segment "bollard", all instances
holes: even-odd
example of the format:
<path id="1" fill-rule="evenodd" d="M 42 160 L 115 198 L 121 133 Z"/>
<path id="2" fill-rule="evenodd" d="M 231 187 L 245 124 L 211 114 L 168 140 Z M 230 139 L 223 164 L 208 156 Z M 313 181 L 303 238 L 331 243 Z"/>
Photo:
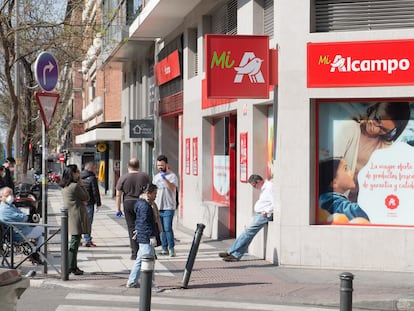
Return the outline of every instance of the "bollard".
<path id="1" fill-rule="evenodd" d="M 352 296 L 353 288 L 352 283 L 354 278 L 353 274 L 348 272 L 345 272 L 340 275 L 340 311 L 352 311 Z"/>
<path id="2" fill-rule="evenodd" d="M 141 264 L 140 287 L 140 304 L 139 311 L 151 311 L 151 298 L 152 280 L 152 276 L 154 269 L 155 260 L 153 255 L 146 254 L 142 256 Z"/>
<path id="3" fill-rule="evenodd" d="M 188 284 L 193 266 L 194 264 L 195 258 L 197 254 L 199 246 L 205 225 L 203 224 L 197 224 L 197 227 L 193 241 L 187 261 L 184 272 L 181 288 L 188 288 Z"/>
<path id="4" fill-rule="evenodd" d="M 66 282 L 69 278 L 68 267 L 68 210 L 62 207 L 61 212 L 61 265 L 61 279 Z"/>

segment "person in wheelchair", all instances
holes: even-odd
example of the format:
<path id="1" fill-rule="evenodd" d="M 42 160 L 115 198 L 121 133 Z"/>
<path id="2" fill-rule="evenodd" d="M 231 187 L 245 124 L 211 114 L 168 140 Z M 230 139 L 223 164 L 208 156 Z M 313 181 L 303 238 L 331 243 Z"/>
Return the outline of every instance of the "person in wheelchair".
<path id="1" fill-rule="evenodd" d="M 0 189 L 1 198 L 0 207 L 0 221 L 5 222 L 28 222 L 28 216 L 13 204 L 14 200 L 13 190 L 8 187 L 4 187 Z M 26 239 L 32 239 L 36 240 L 36 251 L 39 250 L 44 241 L 43 232 L 43 228 L 40 226 L 22 226 L 16 226 L 22 233 Z M 37 252 L 33 252 L 30 256 L 31 261 L 36 264 L 42 264 L 39 254 Z M 19 242 L 24 241 L 24 238 L 14 230 L 13 233 L 13 237 L 14 241 Z"/>

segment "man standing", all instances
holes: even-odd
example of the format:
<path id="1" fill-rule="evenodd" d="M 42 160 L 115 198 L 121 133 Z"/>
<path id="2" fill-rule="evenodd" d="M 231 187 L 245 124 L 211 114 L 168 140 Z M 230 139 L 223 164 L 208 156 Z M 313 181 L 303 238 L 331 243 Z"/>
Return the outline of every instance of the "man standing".
<path id="1" fill-rule="evenodd" d="M 14 205 L 14 197 L 12 189 L 8 187 L 4 187 L 0 190 L 1 192 L 0 215 L 0 221 L 7 222 L 28 222 L 28 216 Z M 42 245 L 44 241 L 43 232 L 43 228 L 40 226 L 25 226 L 16 226 L 26 238 L 31 239 L 36 239 L 37 250 L 39 250 Z M 31 262 L 38 264 L 42 264 L 39 254 L 35 252 L 30 256 Z M 23 237 L 15 231 L 13 229 L 13 238 L 15 242 L 23 241 Z"/>
<path id="2" fill-rule="evenodd" d="M 269 221 L 273 219 L 273 212 L 274 206 L 273 201 L 272 182 L 265 180 L 259 175 L 254 174 L 249 177 L 248 181 L 253 188 L 260 190 L 260 195 L 254 206 L 255 215 L 251 223 L 235 241 L 227 251 L 219 253 L 219 256 L 223 258 L 224 261 L 231 262 L 239 261 L 244 254 L 246 253 L 251 242 L 255 236 Z"/>
<path id="3" fill-rule="evenodd" d="M 92 224 L 94 216 L 94 209 L 96 203 L 97 209 L 101 206 L 101 200 L 99 188 L 98 183 L 96 176 L 96 166 L 94 162 L 88 162 L 84 164 L 84 169 L 81 173 L 80 176 L 83 182 L 85 188 L 88 192 L 89 196 L 89 200 L 87 203 L 86 208 L 88 213 L 89 221 L 92 231 Z M 92 236 L 88 233 L 83 236 L 85 242 L 84 246 L 89 247 L 95 247 L 96 245 L 92 240 Z"/>
<path id="4" fill-rule="evenodd" d="M 116 186 L 116 204 L 117 212 L 121 214 L 121 196 L 122 198 L 125 217 L 127 225 L 130 242 L 131 252 L 131 259 L 135 261 L 138 250 L 138 245 L 133 238 L 135 227 L 135 222 L 136 216 L 134 206 L 145 186 L 151 182 L 149 175 L 139 171 L 140 164 L 138 158 L 132 157 L 128 163 L 128 172 L 120 177 Z"/>
<path id="5" fill-rule="evenodd" d="M 178 178 L 171 170 L 168 164 L 168 159 L 164 154 L 157 157 L 157 168 L 159 173 L 154 176 L 153 183 L 158 187 L 158 193 L 156 199 L 156 203 L 160 212 L 160 218 L 163 229 L 161 233 L 162 250 L 160 255 L 170 255 L 170 257 L 176 257 L 173 227 L 172 229 L 174 215 L 176 207 L 176 193 L 178 185 Z"/>
<path id="6" fill-rule="evenodd" d="M 5 168 L 5 177 L 6 186 L 12 189 L 12 190 L 14 194 L 15 187 L 13 178 L 12 173 L 13 175 L 14 167 L 16 162 L 14 158 L 12 157 L 8 157 L 7 156 L 6 161 L 3 165 Z"/>

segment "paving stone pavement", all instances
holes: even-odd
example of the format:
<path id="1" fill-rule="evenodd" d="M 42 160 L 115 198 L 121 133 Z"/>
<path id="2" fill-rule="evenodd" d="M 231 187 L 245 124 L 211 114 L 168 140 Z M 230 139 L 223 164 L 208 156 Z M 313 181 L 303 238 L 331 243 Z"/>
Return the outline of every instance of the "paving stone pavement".
<path id="1" fill-rule="evenodd" d="M 238 262 L 224 262 L 218 256 L 218 252 L 225 250 L 234 240 L 213 240 L 203 236 L 200 244 L 187 287 L 183 288 L 184 273 L 196 229 L 185 228 L 175 221 L 176 257 L 171 257 L 158 255 L 155 265 L 155 274 L 156 284 L 164 291 L 156 295 L 199 297 L 217 299 L 267 303 L 334 307 L 338 309 L 340 297 L 340 275 L 343 271 L 324 269 L 305 269 L 283 266 L 276 266 L 266 261 L 247 254 Z M 60 273 L 60 234 L 52 239 L 48 247 L 48 259 L 53 265 L 47 265 L 47 274 L 42 266 L 34 266 L 25 262 L 20 268 L 23 275 L 34 269 L 37 273 L 31 280 L 31 285 L 40 287 L 57 286 L 76 288 L 86 288 L 92 291 L 107 292 L 139 291 L 139 289 L 126 289 L 125 285 L 133 262 L 130 258 L 129 242 L 124 218 L 115 218 L 115 199 L 103 197 L 103 207 L 95 214 L 92 235 L 97 247 L 81 247 L 78 255 L 79 267 L 86 272 L 81 276 L 70 275 L 68 280 L 62 280 Z M 414 310 L 414 273 L 374 271 L 356 271 L 348 269 L 354 275 L 352 296 L 354 310 Z M 49 187 L 48 196 L 48 224 L 60 224 L 62 201 L 60 190 L 56 187 Z"/>

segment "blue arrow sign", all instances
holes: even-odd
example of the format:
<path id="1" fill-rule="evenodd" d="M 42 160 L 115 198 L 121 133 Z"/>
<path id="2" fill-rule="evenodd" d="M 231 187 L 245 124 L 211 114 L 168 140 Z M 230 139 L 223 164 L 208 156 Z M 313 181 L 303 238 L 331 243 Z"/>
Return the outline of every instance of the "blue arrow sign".
<path id="1" fill-rule="evenodd" d="M 35 77 L 39 85 L 44 91 L 49 92 L 55 89 L 58 79 L 59 70 L 57 62 L 54 56 L 47 52 L 43 52 L 38 55 L 34 65 Z"/>

